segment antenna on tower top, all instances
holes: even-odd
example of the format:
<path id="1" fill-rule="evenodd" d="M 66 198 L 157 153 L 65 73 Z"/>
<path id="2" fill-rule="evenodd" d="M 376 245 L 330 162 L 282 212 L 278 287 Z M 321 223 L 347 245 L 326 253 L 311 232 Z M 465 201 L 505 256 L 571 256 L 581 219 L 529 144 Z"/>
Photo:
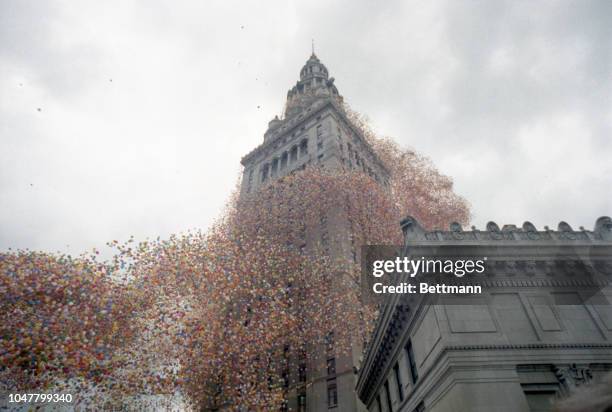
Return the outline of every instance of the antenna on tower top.
<path id="1" fill-rule="evenodd" d="M 312 39 L 312 55 L 316 54 L 315 53 L 314 48 L 314 39 Z"/>

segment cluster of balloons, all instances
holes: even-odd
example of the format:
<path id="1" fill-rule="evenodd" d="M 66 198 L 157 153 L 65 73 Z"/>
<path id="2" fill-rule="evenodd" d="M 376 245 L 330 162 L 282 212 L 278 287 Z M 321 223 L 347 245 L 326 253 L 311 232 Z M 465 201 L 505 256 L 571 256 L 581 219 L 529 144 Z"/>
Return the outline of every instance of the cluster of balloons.
<path id="1" fill-rule="evenodd" d="M 96 252 L 76 257 L 32 251 L 12 251 L 0 253 L 0 388 L 4 390 L 73 391 L 79 404 L 137 409 L 148 403 L 166 401 L 166 406 L 180 402 L 183 408 L 205 409 L 214 407 L 242 410 L 267 410 L 279 407 L 285 397 L 282 371 L 288 356 L 309 356 L 311 346 L 324 342 L 330 324 L 342 324 L 334 338 L 339 351 L 348 350 L 354 338 L 365 340 L 373 328 L 377 308 L 361 300 L 360 269 L 351 253 L 364 244 L 401 244 L 398 220 L 409 212 L 427 227 L 445 227 L 449 221 L 468 222 L 470 210 L 465 201 L 453 192 L 451 180 L 439 174 L 430 162 L 411 151 L 403 151 L 389 139 L 378 139 L 367 133 L 369 141 L 391 172 L 391 188 L 382 187 L 366 174 L 350 171 L 328 171 L 313 167 L 291 174 L 246 197 L 233 196 L 225 212 L 208 232 L 192 232 L 146 242 L 108 243 L 116 252 L 111 261 L 96 261 Z M 354 123 L 366 127 L 358 117 Z"/>

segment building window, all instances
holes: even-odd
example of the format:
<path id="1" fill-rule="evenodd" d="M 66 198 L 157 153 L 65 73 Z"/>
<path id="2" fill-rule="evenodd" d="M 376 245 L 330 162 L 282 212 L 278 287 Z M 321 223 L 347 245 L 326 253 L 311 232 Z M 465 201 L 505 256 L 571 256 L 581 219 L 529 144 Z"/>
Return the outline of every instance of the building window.
<path id="1" fill-rule="evenodd" d="M 403 389 L 400 372 L 399 367 L 400 366 L 396 363 L 393 369 L 394 369 L 394 374 L 397 387 L 399 401 L 403 401 L 404 397 Z"/>
<path id="2" fill-rule="evenodd" d="M 270 375 L 268 375 L 268 389 L 272 389 L 274 386 L 274 380 L 272 376 Z"/>
<path id="3" fill-rule="evenodd" d="M 307 370 L 306 363 L 300 363 L 298 369 L 298 378 L 300 383 L 302 383 L 306 382 L 307 376 Z"/>
<path id="4" fill-rule="evenodd" d="M 421 401 L 413 411 L 414 412 L 425 412 L 425 406 L 423 401 Z"/>
<path id="5" fill-rule="evenodd" d="M 286 168 L 288 160 L 288 154 L 286 151 L 281 155 L 280 169 L 282 169 Z"/>
<path id="6" fill-rule="evenodd" d="M 303 139 L 300 144 L 300 157 L 301 157 L 308 154 L 308 141 L 307 139 Z"/>
<path id="7" fill-rule="evenodd" d="M 323 143 L 321 142 L 320 141 L 317 145 L 318 150 L 322 150 L 323 148 Z"/>
<path id="8" fill-rule="evenodd" d="M 327 374 L 330 375 L 335 375 L 336 373 L 336 362 L 335 358 L 331 358 L 327 359 Z"/>
<path id="9" fill-rule="evenodd" d="M 410 340 L 409 340 L 405 347 L 405 350 L 407 358 L 408 365 L 410 372 L 413 384 L 417 384 L 416 383 L 418 379 L 418 375 L 415 358 L 414 355 L 412 345 Z"/>
<path id="10" fill-rule="evenodd" d="M 254 172 L 252 168 L 249 172 L 248 176 L 247 193 L 249 193 L 251 192 L 253 177 Z"/>
<path id="11" fill-rule="evenodd" d="M 318 161 L 322 161 L 322 160 L 324 156 L 324 154 L 319 154 L 318 157 Z"/>
<path id="12" fill-rule="evenodd" d="M 320 124 L 316 126 L 316 134 L 317 138 L 321 138 L 323 134 L 322 128 L 322 124 L 321 126 Z"/>
<path id="13" fill-rule="evenodd" d="M 329 243 L 328 236 L 327 232 L 322 232 L 321 235 L 321 244 L 326 251 L 327 252 L 329 252 Z"/>
<path id="14" fill-rule="evenodd" d="M 298 148 L 297 146 L 293 146 L 291 149 L 290 154 L 290 161 L 293 162 L 297 160 L 298 156 Z"/>
<path id="15" fill-rule="evenodd" d="M 334 333 L 335 332 L 331 331 L 327 333 L 325 337 L 325 343 L 327 352 L 330 353 L 334 352 Z"/>
<path id="16" fill-rule="evenodd" d="M 387 402 L 387 407 L 389 412 L 392 412 L 393 410 L 391 395 L 389 387 L 389 383 L 388 380 L 384 383 L 385 395 Z"/>
<path id="17" fill-rule="evenodd" d="M 555 390 L 540 390 L 536 391 L 524 391 L 530 411 L 551 411 L 556 397 L 558 395 Z"/>
<path id="18" fill-rule="evenodd" d="M 306 412 L 306 395 L 302 393 L 303 394 L 298 395 L 298 412 Z"/>
<path id="19" fill-rule="evenodd" d="M 337 386 L 336 381 L 337 380 L 333 379 L 328 381 L 327 386 L 327 388 L 328 408 L 332 408 L 337 407 L 338 403 Z"/>
<path id="20" fill-rule="evenodd" d="M 271 170 L 271 174 L 273 177 L 276 173 L 278 169 L 278 162 L 279 164 L 278 158 L 274 158 L 272 162 Z"/>
<path id="21" fill-rule="evenodd" d="M 269 172 L 269 164 L 266 163 L 263 167 L 262 174 L 262 182 L 264 182 L 267 180 Z"/>

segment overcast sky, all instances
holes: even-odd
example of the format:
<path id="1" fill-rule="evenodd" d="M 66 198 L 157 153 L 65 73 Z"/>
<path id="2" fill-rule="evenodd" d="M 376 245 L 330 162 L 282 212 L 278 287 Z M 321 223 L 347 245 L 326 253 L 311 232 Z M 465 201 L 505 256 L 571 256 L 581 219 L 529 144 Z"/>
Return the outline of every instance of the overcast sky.
<path id="1" fill-rule="evenodd" d="M 338 89 L 352 107 L 370 117 L 374 129 L 431 158 L 441 171 L 454 179 L 456 191 L 471 201 L 474 224 L 483 228 L 488 220 L 519 225 L 529 219 L 539 228 L 565 220 L 576 229 L 581 225 L 591 229 L 597 216 L 612 214 L 612 1 L 422 1 L 214 1 L 47 1 L 1 0 L 0 5 L 0 251 L 12 247 L 78 253 L 114 239 L 155 237 L 208 226 L 220 213 L 240 173 L 240 158 L 261 142 L 268 121 L 282 110 L 287 90 L 295 83 L 315 38 L 316 53 L 335 78 Z"/>

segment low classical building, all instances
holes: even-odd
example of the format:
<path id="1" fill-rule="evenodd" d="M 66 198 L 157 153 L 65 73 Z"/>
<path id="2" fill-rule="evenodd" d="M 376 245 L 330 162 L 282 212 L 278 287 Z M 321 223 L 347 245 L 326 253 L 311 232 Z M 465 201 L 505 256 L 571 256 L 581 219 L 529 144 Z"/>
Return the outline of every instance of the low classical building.
<path id="1" fill-rule="evenodd" d="M 554 403 L 572 394 L 577 388 L 599 380 L 612 371 L 612 293 L 609 284 L 612 279 L 612 218 L 604 217 L 598 219 L 593 230 L 574 230 L 565 222 L 560 223 L 557 230 L 538 230 L 528 221 L 520 228 L 509 224 L 500 229 L 493 221 L 483 230 L 464 230 L 454 223 L 449 231 L 426 231 L 411 217 L 401 222 L 405 240 L 402 256 L 417 257 L 487 258 L 486 268 L 481 277 L 482 293 L 477 296 L 447 296 L 441 300 L 426 294 L 387 294 L 376 327 L 365 351 L 360 367 L 356 389 L 360 399 L 371 412 L 404 411 L 412 412 L 431 411 L 551 411 Z"/>

